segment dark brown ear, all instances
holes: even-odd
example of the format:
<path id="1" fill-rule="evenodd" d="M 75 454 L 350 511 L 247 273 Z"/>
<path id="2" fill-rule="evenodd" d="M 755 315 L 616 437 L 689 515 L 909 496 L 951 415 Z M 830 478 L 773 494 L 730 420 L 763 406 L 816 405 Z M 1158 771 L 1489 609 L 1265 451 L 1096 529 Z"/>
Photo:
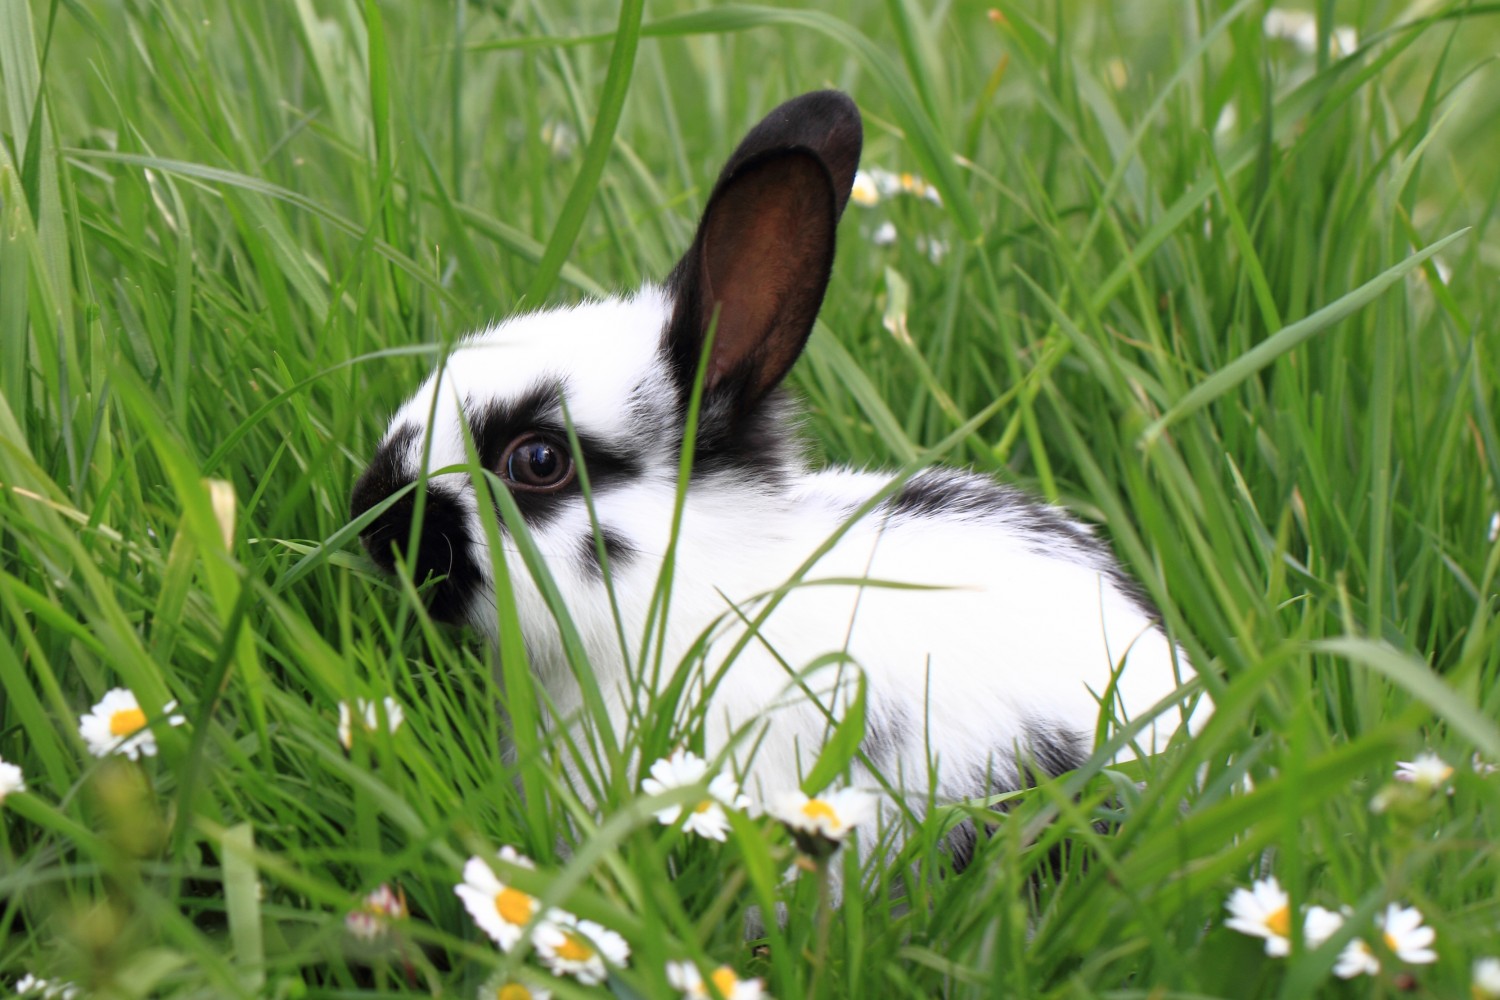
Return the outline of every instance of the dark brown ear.
<path id="1" fill-rule="evenodd" d="M 733 394 L 728 413 L 749 411 L 784 378 L 803 349 L 826 292 L 834 254 L 836 226 L 849 197 L 863 141 L 859 111 L 847 96 L 832 90 L 803 95 L 778 107 L 748 134 L 726 164 L 709 199 L 694 242 L 667 282 L 676 304 L 664 346 L 687 399 L 706 335 L 717 311 L 717 325 L 705 379 L 705 394 Z"/>

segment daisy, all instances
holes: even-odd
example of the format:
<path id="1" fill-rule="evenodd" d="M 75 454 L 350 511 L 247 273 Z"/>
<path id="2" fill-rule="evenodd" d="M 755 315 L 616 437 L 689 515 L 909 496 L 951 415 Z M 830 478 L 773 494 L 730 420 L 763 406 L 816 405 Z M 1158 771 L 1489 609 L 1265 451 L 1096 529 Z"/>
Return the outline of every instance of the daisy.
<path id="1" fill-rule="evenodd" d="M 361 907 L 348 913 L 345 920 L 347 929 L 356 937 L 371 943 L 384 934 L 390 921 L 403 919 L 409 914 L 403 893 L 392 890 L 389 885 L 383 883 L 365 897 Z"/>
<path id="2" fill-rule="evenodd" d="M 1361 939 L 1356 938 L 1347 944 L 1336 960 L 1333 971 L 1340 978 L 1351 979 L 1361 975 L 1377 975 L 1381 968 L 1380 963 L 1368 945 Z"/>
<path id="3" fill-rule="evenodd" d="M 78 988 L 70 983 L 41 979 L 29 973 L 15 983 L 16 995 L 40 997 L 50 1000 L 74 1000 L 79 994 Z"/>
<path id="4" fill-rule="evenodd" d="M 550 1000 L 552 995 L 551 991 L 541 987 L 528 985 L 514 980 L 498 972 L 480 986 L 478 993 L 479 1000 Z"/>
<path id="5" fill-rule="evenodd" d="M 1435 790 L 1444 784 L 1452 775 L 1454 769 L 1437 755 L 1429 752 L 1421 753 L 1414 761 L 1398 761 L 1394 776 L 1396 780 L 1426 790 Z"/>
<path id="6" fill-rule="evenodd" d="M 849 197 L 856 205 L 867 208 L 876 205 L 880 200 L 881 194 L 875 179 L 866 171 L 861 170 L 856 172 Z"/>
<path id="7" fill-rule="evenodd" d="M 540 128 L 540 138 L 551 154 L 560 159 L 568 159 L 577 151 L 578 137 L 576 131 L 566 123 L 554 120 L 547 120 Z"/>
<path id="8" fill-rule="evenodd" d="M 861 207 L 873 207 L 883 199 L 905 194 L 924 199 L 936 205 L 943 204 L 939 192 L 921 177 L 909 172 L 895 172 L 878 167 L 872 167 L 867 170 L 857 170 L 849 198 Z"/>
<path id="9" fill-rule="evenodd" d="M 1471 990 L 1474 1000 L 1500 1000 L 1500 958 L 1488 957 L 1477 960 L 1474 965 Z"/>
<path id="10" fill-rule="evenodd" d="M 1303 934 L 1304 941 L 1310 950 L 1321 946 L 1338 932 L 1345 920 L 1345 914 L 1329 910 L 1321 906 L 1315 905 L 1310 907 L 1304 917 Z"/>
<path id="11" fill-rule="evenodd" d="M 346 750 L 352 749 L 354 712 L 348 702 L 340 701 L 339 708 L 338 739 L 341 744 Z M 380 728 L 380 722 L 375 701 L 358 697 L 356 704 L 359 717 L 365 731 L 373 733 Z M 404 722 L 404 712 L 401 706 L 393 697 L 388 696 L 383 699 L 383 705 L 387 732 L 394 734 Z"/>
<path id="12" fill-rule="evenodd" d="M 721 842 L 726 839 L 728 824 L 725 807 L 743 810 L 749 807 L 750 799 L 741 793 L 738 784 L 728 774 L 719 774 L 707 783 L 707 797 L 691 808 L 683 830 Z M 708 772 L 708 763 L 687 750 L 679 750 L 653 764 L 648 778 L 642 781 L 642 790 L 648 795 L 660 795 L 671 790 L 701 784 Z M 673 805 L 655 813 L 657 820 L 664 825 L 676 823 L 686 807 Z"/>
<path id="13" fill-rule="evenodd" d="M 854 828 L 870 819 L 874 811 L 873 795 L 865 791 L 853 788 L 845 788 L 813 798 L 798 791 L 783 793 L 776 798 L 768 811 L 771 816 L 784 824 L 805 853 L 817 857 L 827 856 L 839 847 Z"/>
<path id="14" fill-rule="evenodd" d="M 721 965 L 707 977 L 723 1000 L 769 1000 L 760 979 L 740 979 L 728 965 Z M 686 1000 L 704 1000 L 711 996 L 708 986 L 697 967 L 691 961 L 667 962 L 666 973 L 670 985 L 681 992 Z"/>
<path id="15" fill-rule="evenodd" d="M 1382 929 L 1384 943 L 1401 961 L 1411 964 L 1428 964 L 1436 961 L 1437 955 L 1431 947 L 1437 937 L 1433 929 L 1423 925 L 1423 916 L 1415 907 L 1404 907 L 1391 902 L 1383 915 L 1377 916 L 1377 925 Z"/>
<path id="16" fill-rule="evenodd" d="M 463 882 L 455 887 L 455 891 L 474 920 L 504 951 L 510 951 L 521 938 L 524 930 L 538 913 L 541 905 L 536 898 L 502 882 L 483 859 L 476 856 L 469 859 L 463 870 Z M 518 866 L 535 868 L 531 861 L 507 846 L 499 852 L 500 859 Z"/>
<path id="17" fill-rule="evenodd" d="M 1290 950 L 1289 936 L 1292 917 L 1289 898 L 1273 875 L 1265 879 L 1254 881 L 1250 890 L 1236 888 L 1226 905 L 1232 916 L 1224 922 L 1226 927 L 1250 936 L 1264 938 L 1266 955 L 1277 957 L 1286 956 Z"/>
<path id="18" fill-rule="evenodd" d="M 1317 53 L 1318 27 L 1316 18 L 1313 14 L 1301 11 L 1273 8 L 1268 11 L 1263 20 L 1263 31 L 1266 37 L 1289 41 L 1302 53 L 1311 55 Z M 1350 54 L 1358 47 L 1358 33 L 1353 27 L 1341 25 L 1333 27 L 1329 39 L 1329 51 L 1332 56 L 1345 56 Z"/>
<path id="19" fill-rule="evenodd" d="M 122 754 L 132 760 L 157 755 L 157 745 L 155 736 L 147 724 L 147 717 L 133 693 L 125 688 L 116 688 L 107 692 L 88 714 L 80 717 L 79 732 L 93 755 L 101 758 L 114 753 Z M 165 715 L 165 722 L 172 726 L 181 726 L 186 720 L 182 714 Z M 163 713 L 171 713 L 178 705 L 174 699 L 163 706 Z"/>
<path id="20" fill-rule="evenodd" d="M 536 931 L 535 942 L 538 954 L 551 972 L 556 976 L 572 975 L 585 985 L 596 985 L 604 981 L 607 975 L 606 962 L 622 967 L 628 960 L 631 949 L 620 935 L 592 921 L 582 920 L 568 913 L 558 912 L 551 915 Z"/>
<path id="21" fill-rule="evenodd" d="M 0 758 L 0 803 L 2 803 L 9 794 L 16 792 L 22 792 L 27 791 L 22 772 L 19 766 L 5 762 Z"/>

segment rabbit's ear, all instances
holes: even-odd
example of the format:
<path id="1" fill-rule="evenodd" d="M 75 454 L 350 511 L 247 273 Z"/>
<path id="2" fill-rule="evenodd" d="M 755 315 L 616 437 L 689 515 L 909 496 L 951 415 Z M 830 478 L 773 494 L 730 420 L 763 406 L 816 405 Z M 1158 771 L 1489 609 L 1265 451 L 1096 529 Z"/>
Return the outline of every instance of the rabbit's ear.
<path id="1" fill-rule="evenodd" d="M 842 92 L 824 91 L 801 96 L 778 107 L 747 135 L 725 166 L 709 200 L 693 243 L 667 282 L 676 302 L 665 345 L 677 378 L 685 390 L 692 383 L 706 334 L 718 316 L 705 378 L 705 393 L 731 396 L 731 412 L 752 410 L 785 376 L 802 351 L 824 297 L 834 256 L 836 224 L 848 200 L 862 144 L 861 120 L 854 103 Z"/>

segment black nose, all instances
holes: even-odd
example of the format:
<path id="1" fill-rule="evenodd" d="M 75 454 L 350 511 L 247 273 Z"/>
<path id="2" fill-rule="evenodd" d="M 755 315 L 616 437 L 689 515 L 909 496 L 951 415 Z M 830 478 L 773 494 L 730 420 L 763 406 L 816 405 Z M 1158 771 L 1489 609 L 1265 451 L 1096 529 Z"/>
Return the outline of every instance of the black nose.
<path id="1" fill-rule="evenodd" d="M 373 560 L 387 573 L 396 572 L 398 551 L 404 555 L 414 580 L 419 586 L 436 577 L 437 581 L 423 591 L 430 613 L 435 619 L 452 623 L 459 621 L 480 586 L 481 578 L 463 505 L 454 497 L 429 485 L 425 491 L 421 529 L 414 554 L 408 550 L 418 494 L 411 489 L 367 526 L 359 537 Z M 389 462 L 382 462 L 380 454 L 356 484 L 351 499 L 351 517 L 357 517 L 408 485 L 415 480 L 394 475 Z"/>

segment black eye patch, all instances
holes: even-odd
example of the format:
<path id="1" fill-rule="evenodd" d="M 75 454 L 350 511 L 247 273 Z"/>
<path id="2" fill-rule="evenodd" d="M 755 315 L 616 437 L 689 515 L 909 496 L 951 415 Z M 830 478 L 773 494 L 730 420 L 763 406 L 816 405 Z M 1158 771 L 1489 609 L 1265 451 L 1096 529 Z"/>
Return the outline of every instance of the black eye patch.
<path id="1" fill-rule="evenodd" d="M 540 438 L 566 449 L 568 445 L 568 429 L 563 417 L 562 384 L 554 382 L 537 384 L 513 399 L 480 402 L 469 396 L 464 403 L 481 465 L 505 479 L 516 441 Z M 557 516 L 562 498 L 581 495 L 581 475 L 587 475 L 592 492 L 602 493 L 637 480 L 643 467 L 643 455 L 604 441 L 584 431 L 575 429 L 581 452 L 572 457 L 584 467 L 559 488 L 543 492 L 520 489 L 512 491 L 521 514 L 532 527 L 541 527 Z"/>

